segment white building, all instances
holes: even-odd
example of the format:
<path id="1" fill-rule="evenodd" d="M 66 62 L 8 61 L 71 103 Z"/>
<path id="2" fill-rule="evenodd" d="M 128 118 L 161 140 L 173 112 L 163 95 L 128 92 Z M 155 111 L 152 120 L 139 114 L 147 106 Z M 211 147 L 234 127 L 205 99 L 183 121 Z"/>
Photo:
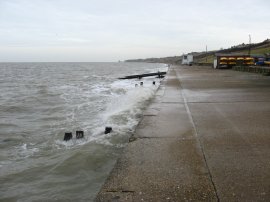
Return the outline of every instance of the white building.
<path id="1" fill-rule="evenodd" d="M 193 55 L 191 54 L 186 54 L 185 56 L 185 53 L 182 57 L 182 65 L 187 65 L 191 66 L 193 62 Z"/>

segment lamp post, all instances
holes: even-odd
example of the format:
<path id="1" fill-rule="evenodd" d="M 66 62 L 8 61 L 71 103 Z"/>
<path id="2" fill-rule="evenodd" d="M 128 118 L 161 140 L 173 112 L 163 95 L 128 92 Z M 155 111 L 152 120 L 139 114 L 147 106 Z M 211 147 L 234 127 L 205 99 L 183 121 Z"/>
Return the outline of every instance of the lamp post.
<path id="1" fill-rule="evenodd" d="M 250 57 L 251 47 L 251 35 L 249 33 L 249 45 L 248 54 Z"/>
<path id="2" fill-rule="evenodd" d="M 206 46 L 206 64 L 207 62 L 207 44 Z"/>

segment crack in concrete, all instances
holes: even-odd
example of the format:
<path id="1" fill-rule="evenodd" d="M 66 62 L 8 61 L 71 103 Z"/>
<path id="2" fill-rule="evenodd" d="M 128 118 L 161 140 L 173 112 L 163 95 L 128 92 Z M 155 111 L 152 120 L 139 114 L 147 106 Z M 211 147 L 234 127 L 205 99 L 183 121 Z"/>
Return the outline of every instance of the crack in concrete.
<path id="1" fill-rule="evenodd" d="M 159 136 L 147 137 L 143 136 L 145 137 L 131 137 L 129 138 L 129 142 L 133 142 L 138 140 L 141 139 L 175 139 L 181 141 L 187 141 L 193 139 L 191 138 L 181 138 L 177 136 L 164 137 L 160 136 L 159 138 Z"/>
<path id="2" fill-rule="evenodd" d="M 177 75 L 180 87 L 180 94 L 182 95 L 184 102 L 185 108 L 191 123 L 195 133 L 195 135 L 197 139 L 203 156 L 207 171 L 208 171 L 208 175 L 214 189 L 216 198 L 217 198 L 217 202 L 220 202 L 220 198 L 219 198 L 216 186 L 213 180 L 213 177 L 210 170 L 209 166 L 207 162 L 206 156 L 201 142 L 198 136 L 197 128 L 196 128 L 191 112 L 189 108 L 188 103 L 185 96 L 183 92 L 183 87 L 182 87 L 180 79 L 178 75 Z"/>
<path id="3" fill-rule="evenodd" d="M 135 193 L 135 191 L 125 190 L 108 190 L 105 192 L 110 193 Z"/>
<path id="4" fill-rule="evenodd" d="M 185 104 L 182 102 L 160 102 L 163 104 Z"/>
<path id="5" fill-rule="evenodd" d="M 135 139 L 172 139 L 185 140 L 189 140 L 192 138 L 183 138 L 176 136 L 171 136 L 167 137 L 157 136 L 147 137 L 143 136 L 145 137 L 138 137 Z"/>

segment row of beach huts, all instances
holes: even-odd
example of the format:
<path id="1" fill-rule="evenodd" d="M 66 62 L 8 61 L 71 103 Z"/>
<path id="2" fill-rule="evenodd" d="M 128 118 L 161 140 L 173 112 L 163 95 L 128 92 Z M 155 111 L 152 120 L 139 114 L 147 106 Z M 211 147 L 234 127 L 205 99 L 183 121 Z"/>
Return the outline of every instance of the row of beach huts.
<path id="1" fill-rule="evenodd" d="M 259 55 L 238 54 L 224 54 L 216 53 L 214 58 L 213 65 L 214 69 L 231 68 L 237 66 L 270 66 L 270 57 Z M 182 56 L 182 65 L 187 65 L 191 66 L 194 62 L 194 58 L 192 54 L 187 54 Z"/>

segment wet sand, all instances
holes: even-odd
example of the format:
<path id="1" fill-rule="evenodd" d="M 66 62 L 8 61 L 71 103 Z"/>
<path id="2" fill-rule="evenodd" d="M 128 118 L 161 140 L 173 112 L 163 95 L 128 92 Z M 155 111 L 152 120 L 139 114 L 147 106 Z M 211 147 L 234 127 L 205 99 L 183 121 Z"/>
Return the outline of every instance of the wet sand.
<path id="1" fill-rule="evenodd" d="M 145 112 L 143 118 L 138 127 L 134 136 L 126 148 L 97 196 L 96 201 L 266 201 L 270 200 L 270 113 L 270 77 L 265 77 L 257 74 L 227 70 L 216 70 L 206 67 L 172 66 L 151 105 Z"/>

